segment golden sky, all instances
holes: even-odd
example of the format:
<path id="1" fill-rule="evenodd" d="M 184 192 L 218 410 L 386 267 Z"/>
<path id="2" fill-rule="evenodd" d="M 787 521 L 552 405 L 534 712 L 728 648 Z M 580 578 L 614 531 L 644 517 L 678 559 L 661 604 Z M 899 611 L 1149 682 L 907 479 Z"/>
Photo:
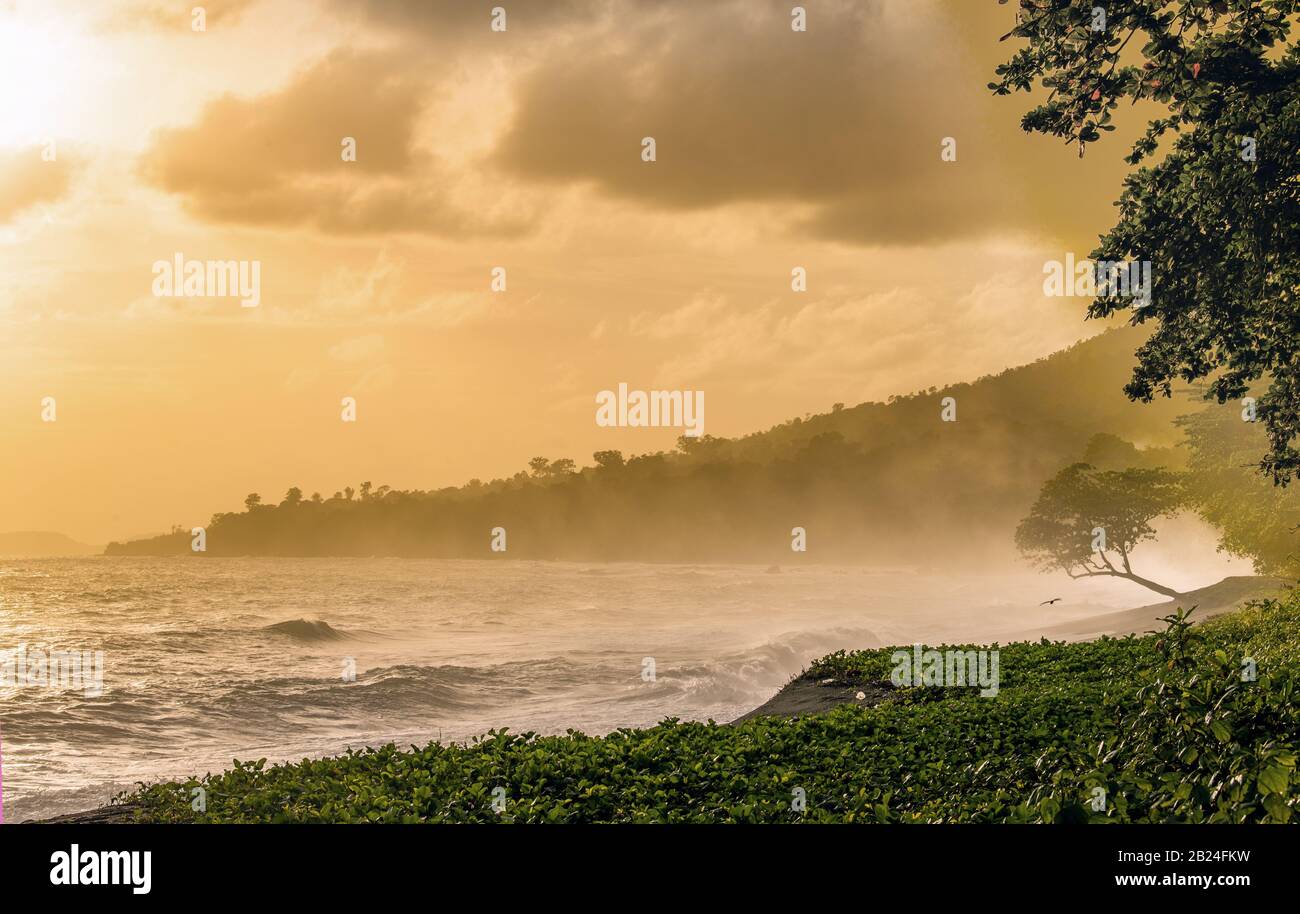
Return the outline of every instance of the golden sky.
<path id="1" fill-rule="evenodd" d="M 984 86 L 1014 45 L 997 41 L 1011 26 L 1015 7 L 990 0 L 805 0 L 807 32 L 794 32 L 785 0 L 211 0 L 203 32 L 192 29 L 191 0 L 0 0 L 0 530 L 49 529 L 95 543 L 205 522 L 255 490 L 276 501 L 291 484 L 326 494 L 361 481 L 423 489 L 513 474 L 535 454 L 588 461 L 594 449 L 670 449 L 679 429 L 603 429 L 594 423 L 595 392 L 618 386 L 705 391 L 707 434 L 742 435 L 808 412 L 979 376 L 1046 355 L 1100 328 L 1082 323 L 1083 302 L 1042 296 L 1043 261 L 1087 253 L 1111 221 L 1128 145 L 1122 132 L 1078 159 L 1074 148 L 1019 130 L 1026 98 L 994 98 Z M 155 297 L 152 265 L 179 252 L 190 259 L 260 261 L 261 300 Z M 340 399 L 357 398 L 358 422 L 340 422 Z M 793 267 L 808 270 L 808 291 L 791 291 Z M 495 266 L 507 269 L 506 292 L 489 290 Z M 944 137 L 957 140 L 957 162 L 940 159 Z M 641 161 L 644 136 L 656 138 L 656 162 Z M 57 422 L 41 421 L 44 397 L 56 399 Z M 356 162 L 342 161 L 342 138 L 356 138 Z M 505 7 L 506 31 L 492 31 L 492 7 Z"/>

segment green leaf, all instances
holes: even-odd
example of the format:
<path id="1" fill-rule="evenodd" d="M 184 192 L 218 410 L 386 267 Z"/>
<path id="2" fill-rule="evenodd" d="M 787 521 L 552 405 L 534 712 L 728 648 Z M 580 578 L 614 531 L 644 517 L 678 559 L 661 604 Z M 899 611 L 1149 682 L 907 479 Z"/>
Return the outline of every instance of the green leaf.
<path id="1" fill-rule="evenodd" d="M 1285 794 L 1289 783 L 1290 772 L 1287 768 L 1280 765 L 1273 765 L 1263 770 L 1258 776 L 1257 781 L 1261 793 L 1268 794 Z"/>

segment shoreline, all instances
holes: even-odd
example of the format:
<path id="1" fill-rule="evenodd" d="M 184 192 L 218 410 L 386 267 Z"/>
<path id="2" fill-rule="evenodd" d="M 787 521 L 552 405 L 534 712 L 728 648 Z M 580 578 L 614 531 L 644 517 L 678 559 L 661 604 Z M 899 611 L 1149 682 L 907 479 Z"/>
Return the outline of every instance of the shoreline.
<path id="1" fill-rule="evenodd" d="M 1197 607 L 1195 621 L 1200 622 L 1231 611 L 1249 602 L 1281 594 L 1288 585 L 1283 579 L 1261 576 L 1232 576 L 1210 586 L 1189 591 L 1178 598 L 1126 610 L 1115 611 L 1055 625 L 1043 630 L 1041 636 L 1056 641 L 1089 641 L 1107 637 L 1140 636 L 1159 627 L 1159 619 L 1180 607 Z M 731 726 L 763 717 L 796 718 L 824 713 L 845 704 L 872 706 L 896 699 L 894 686 L 890 681 L 825 678 L 817 679 L 806 670 L 794 677 L 761 705 L 725 724 Z M 95 809 L 43 819 L 28 819 L 18 824 L 89 825 L 134 824 L 134 807 L 129 804 L 103 806 Z M 1005 642 L 989 641 L 996 644 L 1036 639 L 1022 630 Z"/>

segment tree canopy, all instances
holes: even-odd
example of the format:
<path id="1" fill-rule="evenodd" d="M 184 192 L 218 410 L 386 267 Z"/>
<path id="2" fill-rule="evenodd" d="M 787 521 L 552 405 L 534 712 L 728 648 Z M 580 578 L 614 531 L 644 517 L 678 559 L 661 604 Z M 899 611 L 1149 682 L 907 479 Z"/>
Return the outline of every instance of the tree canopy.
<path id="1" fill-rule="evenodd" d="M 1079 463 L 1067 467 L 1047 482 L 1029 513 L 1016 529 L 1015 540 L 1022 553 L 1043 570 L 1063 570 L 1072 578 L 1101 576 L 1127 579 L 1167 596 L 1178 596 L 1177 591 L 1137 575 L 1132 568 L 1131 557 L 1136 546 L 1155 537 L 1154 519 L 1176 513 L 1182 505 L 1182 493 L 1178 475 L 1162 469 L 1097 470 L 1089 464 Z"/>
<path id="2" fill-rule="evenodd" d="M 1047 97 L 1022 118 L 1024 130 L 1060 137 L 1084 150 L 1114 128 L 1113 115 L 1122 102 L 1155 101 L 1168 115 L 1151 120 L 1127 159 L 1138 168 L 1128 177 L 1118 202 L 1119 220 L 1091 255 L 1094 262 L 1150 262 L 1155 292 L 1149 305 L 1107 289 L 1089 305 L 1088 317 L 1101 318 L 1132 308 L 1131 323 L 1155 322 L 1155 331 L 1138 350 L 1138 364 L 1124 392 L 1137 401 L 1172 395 L 1172 381 L 1210 379 L 1206 396 L 1224 402 L 1245 396 L 1254 381 L 1268 381 L 1257 408 L 1268 438 L 1259 466 L 1281 485 L 1300 472 L 1300 320 L 1298 251 L 1300 247 L 1300 54 L 1291 36 L 1300 0 L 1021 0 L 1017 26 L 1007 35 L 1029 42 L 996 71 L 999 79 L 988 86 L 999 95 L 1044 88 Z"/>
<path id="3" fill-rule="evenodd" d="M 1190 506 L 1219 531 L 1221 550 L 1251 560 L 1259 573 L 1291 576 L 1300 573 L 1300 487 L 1277 488 L 1252 468 L 1251 459 L 1265 444 L 1265 434 L 1258 422 L 1244 421 L 1238 409 L 1213 407 L 1178 420 L 1187 437 L 1189 457 L 1184 489 Z"/>

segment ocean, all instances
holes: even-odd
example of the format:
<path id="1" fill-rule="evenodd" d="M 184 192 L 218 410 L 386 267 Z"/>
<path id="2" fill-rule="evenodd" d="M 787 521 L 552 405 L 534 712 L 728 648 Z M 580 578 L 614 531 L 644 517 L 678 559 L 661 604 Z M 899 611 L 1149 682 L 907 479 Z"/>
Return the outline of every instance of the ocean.
<path id="1" fill-rule="evenodd" d="M 1075 618 L 1159 600 L 1129 584 L 1111 582 L 1062 582 L 1034 574 L 946 575 L 840 566 L 664 565 L 386 559 L 101 558 L 0 560 L 0 662 L 24 657 L 25 681 L 0 681 L 0 724 L 5 820 L 13 822 L 94 808 L 137 783 L 225 769 L 233 759 L 301 760 L 368 745 L 464 741 L 495 728 L 551 734 L 574 728 L 594 735 L 668 719 L 729 721 L 763 703 L 812 659 L 838 649 L 940 641 L 985 641 Z M 81 680 L 39 674 L 39 659 L 61 651 L 88 658 Z M 1063 592 L 1068 599 L 1049 608 L 1037 603 Z M 90 675 L 96 655 L 102 663 L 102 678 Z"/>

